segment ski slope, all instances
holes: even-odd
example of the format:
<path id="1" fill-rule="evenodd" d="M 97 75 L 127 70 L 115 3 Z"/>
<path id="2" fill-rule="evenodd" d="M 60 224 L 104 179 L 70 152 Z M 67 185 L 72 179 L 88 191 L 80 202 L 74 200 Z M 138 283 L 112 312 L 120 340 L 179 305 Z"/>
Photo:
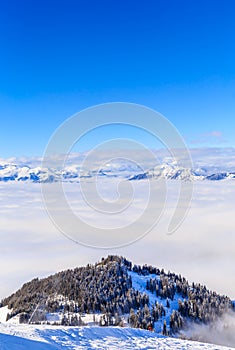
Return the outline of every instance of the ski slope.
<path id="1" fill-rule="evenodd" d="M 48 326 L 18 325 L 2 324 L 0 326 L 0 350 L 35 350 L 43 350 L 64 349 L 77 350 L 81 349 L 86 350 L 95 349 L 106 350 L 110 349 L 115 350 L 123 349 L 128 350 L 133 349 L 137 349 L 180 350 L 227 350 L 233 348 L 224 347 L 210 344 L 181 340 L 173 338 L 167 338 L 148 331 L 138 329 L 114 327 L 76 327 Z"/>
<path id="2" fill-rule="evenodd" d="M 146 286 L 147 280 L 158 278 L 156 279 L 160 279 L 160 276 L 159 276 L 155 274 L 149 274 L 145 276 L 132 271 L 128 271 L 128 275 L 130 275 L 132 279 L 132 286 L 134 289 L 139 291 L 148 295 L 149 299 L 150 309 L 152 305 L 153 305 L 157 302 L 158 304 L 162 304 L 165 309 L 166 313 L 166 315 L 161 317 L 158 321 L 154 323 L 154 328 L 157 333 L 162 333 L 163 323 L 165 319 L 166 321 L 167 327 L 169 330 L 170 324 L 170 314 L 171 316 L 173 310 L 178 310 L 178 300 L 183 300 L 183 299 L 180 295 L 176 293 L 173 300 L 174 301 L 170 300 L 170 307 L 168 308 L 167 309 L 166 304 L 167 300 L 160 297 L 157 297 L 155 293 L 152 293 L 146 289 Z"/>
<path id="3" fill-rule="evenodd" d="M 15 316 L 6 323 L 6 316 L 11 310 L 6 306 L 0 308 L 0 350 L 16 350 L 33 349 L 37 350 L 66 349 L 76 350 L 81 349 L 110 349 L 114 350 L 118 349 L 149 349 L 168 350 L 172 349 L 177 350 L 181 349 L 186 350 L 226 350 L 235 348 L 221 346 L 166 337 L 161 336 L 163 322 L 165 319 L 169 328 L 169 320 L 171 312 L 178 307 L 178 300 L 181 296 L 176 294 L 173 300 L 170 301 L 170 307 L 166 309 L 166 300 L 157 296 L 146 289 L 146 283 L 149 278 L 158 278 L 158 276 L 152 274 L 145 276 L 129 270 L 128 273 L 132 278 L 132 284 L 133 288 L 147 294 L 150 302 L 150 306 L 157 302 L 163 304 L 166 311 L 166 315 L 161 317 L 154 325 L 155 332 L 147 331 L 140 329 L 129 328 L 127 322 L 124 322 L 124 327 L 100 327 L 94 324 L 93 314 L 86 314 L 82 315 L 82 319 L 88 325 L 84 327 L 74 327 L 56 326 L 52 324 L 43 324 L 39 325 L 25 324 L 19 324 L 19 317 Z M 48 314 L 47 322 L 53 323 L 62 316 L 58 313 Z M 97 321 L 101 314 L 95 314 Z"/>

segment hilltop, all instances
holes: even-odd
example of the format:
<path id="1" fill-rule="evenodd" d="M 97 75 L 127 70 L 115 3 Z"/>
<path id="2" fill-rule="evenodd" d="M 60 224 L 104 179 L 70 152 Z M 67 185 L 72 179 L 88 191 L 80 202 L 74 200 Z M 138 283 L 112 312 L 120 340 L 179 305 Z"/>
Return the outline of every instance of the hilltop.
<path id="1" fill-rule="evenodd" d="M 166 272 L 162 269 L 149 265 L 137 266 L 123 257 L 111 255 L 94 264 L 63 271 L 42 279 L 37 278 L 25 284 L 15 293 L 1 301 L 0 314 L 5 315 L 5 321 L 10 324 L 17 323 L 71 326 L 113 326 L 138 328 L 148 330 L 165 336 L 182 337 L 192 325 L 211 325 L 228 312 L 234 313 L 234 303 L 226 296 L 222 296 L 198 283 L 189 283 L 186 278 L 171 272 Z"/>

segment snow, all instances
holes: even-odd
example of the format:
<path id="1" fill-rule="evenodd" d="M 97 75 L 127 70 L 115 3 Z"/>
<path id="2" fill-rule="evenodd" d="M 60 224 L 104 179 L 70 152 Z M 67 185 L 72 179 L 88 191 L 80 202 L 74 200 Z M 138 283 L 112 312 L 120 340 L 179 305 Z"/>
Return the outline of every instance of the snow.
<path id="1" fill-rule="evenodd" d="M 17 316 L 5 323 L 6 315 L 10 311 L 7 306 L 0 308 L 0 350 L 15 350 L 34 349 L 39 350 L 62 349 L 77 350 L 82 349 L 86 350 L 95 349 L 106 350 L 110 349 L 114 350 L 125 349 L 140 349 L 177 350 L 181 349 L 186 350 L 227 350 L 232 348 L 174 338 L 165 337 L 161 334 L 164 318 L 169 328 L 169 319 L 173 309 L 177 309 L 179 296 L 176 294 L 173 301 L 170 301 L 170 308 L 166 308 L 166 299 L 162 299 L 146 289 L 146 282 L 151 278 L 155 278 L 159 279 L 160 275 L 150 274 L 144 276 L 132 271 L 127 272 L 132 278 L 132 284 L 133 288 L 148 295 L 150 303 L 150 307 L 157 302 L 163 305 L 166 311 L 166 316 L 161 317 L 154 325 L 155 332 L 152 332 L 140 329 L 129 328 L 124 321 L 124 327 L 100 327 L 94 324 L 94 314 L 82 314 L 82 320 L 88 325 L 83 327 L 69 327 L 54 325 L 53 322 L 61 319 L 62 314 L 58 313 L 48 313 L 47 318 L 52 324 L 43 324 L 39 325 L 25 324 L 19 324 Z M 96 322 L 102 314 L 95 314 Z M 62 297 L 57 295 L 58 300 Z"/>
<path id="2" fill-rule="evenodd" d="M 79 319 L 80 315 L 81 317 L 82 322 L 86 325 L 93 325 L 99 323 L 100 319 L 104 314 L 102 313 L 93 313 L 89 314 L 85 313 L 83 314 L 77 313 L 73 313 L 73 317 L 74 316 L 76 315 Z M 60 323 L 63 317 L 64 313 L 63 312 L 59 312 L 57 313 L 47 313 L 46 316 L 46 323 L 52 324 L 53 325 L 55 321 L 56 322 Z M 68 318 L 72 315 L 68 313 L 70 312 L 66 313 L 65 314 Z M 8 322 L 9 323 L 11 320 L 8 321 Z M 94 321 L 95 318 L 95 323 Z"/>
<path id="3" fill-rule="evenodd" d="M 170 319 L 170 314 L 171 316 L 173 310 L 178 310 L 178 299 L 183 300 L 181 296 L 180 295 L 176 293 L 173 300 L 169 300 L 170 306 L 168 309 L 166 306 L 167 299 L 161 298 L 162 297 L 157 297 L 155 293 L 151 293 L 150 291 L 146 290 L 146 284 L 147 280 L 154 279 L 160 279 L 159 275 L 152 274 L 146 275 L 144 276 L 132 271 L 127 272 L 131 276 L 132 280 L 132 287 L 137 290 L 148 295 L 149 299 L 150 307 L 151 309 L 151 306 L 156 304 L 156 301 L 158 304 L 162 304 L 166 312 L 166 316 L 161 317 L 154 325 L 154 328 L 157 333 L 161 333 L 162 331 L 163 323 L 165 319 L 168 327 L 169 329 Z"/>
<path id="4" fill-rule="evenodd" d="M 86 349 L 113 349 L 154 349 L 163 350 L 172 349 L 177 350 L 181 349 L 188 350 L 227 350 L 232 348 L 203 343 L 184 340 L 176 338 L 165 337 L 161 334 L 164 319 L 169 327 L 170 316 L 173 310 L 178 308 L 178 299 L 182 299 L 177 293 L 172 302 L 170 299 L 170 307 L 166 308 L 166 299 L 157 296 L 146 289 L 146 284 L 147 280 L 156 278 L 160 280 L 160 276 L 155 274 L 141 275 L 132 271 L 127 271 L 132 279 L 132 287 L 137 290 L 148 295 L 150 304 L 150 307 L 157 302 L 163 305 L 166 311 L 166 315 L 160 318 L 154 325 L 154 332 L 139 329 L 129 328 L 126 322 L 124 322 L 124 327 L 100 327 L 94 324 L 94 315 L 97 322 L 102 314 L 81 314 L 82 320 L 88 326 L 80 327 L 69 327 L 53 325 L 54 321 L 60 321 L 63 313 L 47 313 L 47 320 L 52 324 L 43 324 L 39 325 L 27 324 L 19 324 L 19 318 L 16 316 L 6 322 L 7 313 L 11 311 L 7 306 L 0 308 L 0 350 L 6 350 L 10 349 L 14 350 L 33 349 L 45 350 L 56 349 L 69 349 L 73 350 Z M 57 295 L 57 299 L 61 299 L 61 295 Z"/>
<path id="5" fill-rule="evenodd" d="M 30 340 L 12 335 L 0 334 L 0 350 L 23 350 L 27 349 L 40 350 L 50 350 L 57 349 L 59 348 L 51 344 L 45 344 L 44 342 L 38 341 Z"/>
<path id="6" fill-rule="evenodd" d="M 232 170 L 227 172 L 225 168 L 217 169 L 213 173 L 208 167 L 208 169 L 197 167 L 196 169 L 190 168 L 185 168 L 178 166 L 176 162 L 168 163 L 163 163 L 149 169 L 149 168 L 145 166 L 141 168 L 137 165 L 127 160 L 120 160 L 113 163 L 102 164 L 102 167 L 97 165 L 90 169 L 86 169 L 75 163 L 70 164 L 61 169 L 47 168 L 43 168 L 39 166 L 33 167 L 28 164 L 14 164 L 4 163 L 0 164 L 0 181 L 6 182 L 11 181 L 28 181 L 44 183 L 45 182 L 56 182 L 60 181 L 67 182 L 79 182 L 80 178 L 88 177 L 89 178 L 103 177 L 107 179 L 109 178 L 116 177 L 123 179 L 138 180 L 150 179 L 152 178 L 156 179 L 160 178 L 172 180 L 191 181 L 206 180 L 211 181 L 230 180 L 235 178 L 235 174 Z"/>
<path id="7" fill-rule="evenodd" d="M 9 306 L 3 306 L 5 307 L 1 307 L 0 310 L 0 323 L 5 322 L 6 320 L 7 314 L 11 312 L 11 310 L 7 307 Z"/>
<path id="8" fill-rule="evenodd" d="M 123 349 L 127 350 L 132 349 L 152 349 L 165 350 L 169 349 L 180 350 L 227 350 L 233 348 L 230 348 L 203 343 L 195 342 L 163 337 L 148 331 L 137 329 L 114 327 L 81 327 L 43 326 L 21 325 L 16 326 L 0 324 L 0 350 L 15 350 L 34 349 L 38 350 L 63 349 L 79 350 L 98 349 L 102 350 L 109 349 L 116 350 Z"/>

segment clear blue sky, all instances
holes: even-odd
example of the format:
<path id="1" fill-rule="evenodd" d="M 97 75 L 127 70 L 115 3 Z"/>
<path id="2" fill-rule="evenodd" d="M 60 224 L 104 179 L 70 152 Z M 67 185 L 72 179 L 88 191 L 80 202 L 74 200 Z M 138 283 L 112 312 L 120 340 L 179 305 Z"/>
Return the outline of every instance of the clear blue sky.
<path id="1" fill-rule="evenodd" d="M 127 101 L 146 105 L 157 110 L 174 123 L 190 147 L 217 146 L 224 147 L 235 146 L 235 0 L 229 0 L 109 0 L 1 0 L 0 8 L 0 157 L 41 155 L 52 132 L 66 118 L 84 108 L 96 104 L 114 101 Z M 88 143 L 83 148 L 90 148 Z"/>

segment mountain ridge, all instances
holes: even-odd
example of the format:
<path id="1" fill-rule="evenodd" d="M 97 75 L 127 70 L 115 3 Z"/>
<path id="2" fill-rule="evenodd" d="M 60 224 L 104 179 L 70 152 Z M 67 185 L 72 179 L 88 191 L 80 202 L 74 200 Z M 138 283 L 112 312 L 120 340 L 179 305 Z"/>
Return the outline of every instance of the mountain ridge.
<path id="1" fill-rule="evenodd" d="M 0 166 L 0 182 L 23 182 L 28 181 L 36 183 L 70 182 L 78 182 L 85 179 L 92 179 L 97 177 L 101 177 L 108 179 L 115 177 L 133 181 L 133 180 L 156 179 L 162 178 L 168 180 L 193 181 L 202 181 L 206 180 L 211 181 L 232 180 L 235 179 L 235 172 L 222 170 L 218 171 L 210 171 L 203 167 L 194 169 L 181 167 L 176 164 L 164 163 L 147 170 L 143 170 L 139 167 L 128 164 L 116 164 L 111 167 L 107 165 L 101 168 L 87 169 L 83 169 L 80 165 L 74 164 L 67 166 L 62 169 L 46 168 L 40 167 L 42 166 L 31 167 L 25 164 L 21 165 L 6 163 L 2 163 Z"/>
<path id="2" fill-rule="evenodd" d="M 228 297 L 217 294 L 198 283 L 189 284 L 186 278 L 171 272 L 167 273 L 162 269 L 149 265 L 137 265 L 120 256 L 111 255 L 94 264 L 62 271 L 42 279 L 36 278 L 26 283 L 17 292 L 2 300 L 0 309 L 8 307 L 7 322 L 11 324 L 17 318 L 19 323 L 36 324 L 50 324 L 68 326 L 94 325 L 105 326 L 125 326 L 144 329 L 168 336 L 181 337 L 193 324 L 212 327 L 214 322 L 228 312 L 234 313 L 234 304 Z"/>

